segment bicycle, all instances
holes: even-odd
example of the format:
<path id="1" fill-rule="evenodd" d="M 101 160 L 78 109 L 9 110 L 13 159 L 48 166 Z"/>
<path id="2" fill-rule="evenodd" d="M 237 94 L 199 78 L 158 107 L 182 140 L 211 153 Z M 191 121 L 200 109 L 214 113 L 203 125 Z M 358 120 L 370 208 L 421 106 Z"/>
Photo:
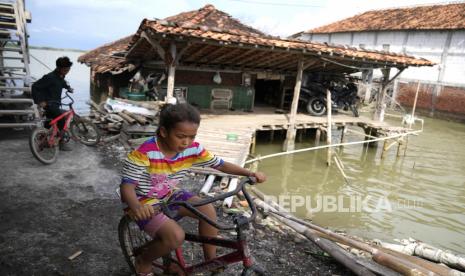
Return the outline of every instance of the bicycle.
<path id="1" fill-rule="evenodd" d="M 168 255 L 153 261 L 152 266 L 156 275 L 164 273 L 174 273 L 174 275 L 191 275 L 197 273 L 215 271 L 223 269 L 232 263 L 242 262 L 244 267 L 241 276 L 260 275 L 265 275 L 264 269 L 257 263 L 253 259 L 247 244 L 247 236 L 246 231 L 249 227 L 249 223 L 255 219 L 257 210 L 252 199 L 245 188 L 245 183 L 254 184 L 255 180 L 249 177 L 241 180 L 236 189 L 233 191 L 210 197 L 194 203 L 182 201 L 176 201 L 161 203 L 160 208 L 168 217 L 174 218 L 176 214 L 171 211 L 167 206 L 176 205 L 182 206 L 198 216 L 201 219 L 220 230 L 235 230 L 237 235 L 235 239 L 216 238 L 208 237 L 187 233 L 185 235 L 185 241 L 203 244 L 210 244 L 225 248 L 234 249 L 233 252 L 227 253 L 210 260 L 188 265 L 183 257 L 182 247 L 177 248 L 174 252 L 176 258 L 172 258 L 173 252 Z M 234 225 L 228 225 L 210 220 L 207 216 L 194 208 L 227 198 L 231 196 L 237 195 L 241 190 L 247 201 L 252 212 L 251 217 L 246 217 L 242 215 L 236 215 L 233 220 Z M 120 244 L 126 260 L 133 272 L 135 272 L 135 259 L 142 251 L 151 238 L 141 230 L 135 222 L 127 215 L 121 218 L 118 227 L 118 232 Z"/>
<path id="2" fill-rule="evenodd" d="M 57 117 L 51 120 L 46 119 L 42 117 L 38 127 L 33 130 L 29 138 L 29 145 L 34 157 L 44 164 L 51 164 L 56 162 L 59 150 L 58 146 L 60 141 L 68 142 L 70 138 L 72 138 L 88 146 L 96 145 L 100 139 L 100 135 L 96 125 L 89 120 L 81 117 L 75 112 L 72 106 L 74 101 L 67 91 L 66 96 L 61 99 L 69 98 L 72 102 L 65 104 L 60 104 L 69 106 L 69 110 Z M 60 131 L 57 124 L 57 122 L 66 117 L 63 131 Z"/>

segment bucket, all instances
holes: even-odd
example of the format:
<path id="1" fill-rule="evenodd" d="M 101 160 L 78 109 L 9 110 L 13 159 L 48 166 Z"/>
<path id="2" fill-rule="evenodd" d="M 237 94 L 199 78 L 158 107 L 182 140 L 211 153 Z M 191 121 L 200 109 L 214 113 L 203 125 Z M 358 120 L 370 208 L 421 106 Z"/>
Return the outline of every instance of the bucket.
<path id="1" fill-rule="evenodd" d="M 133 93 L 129 93 L 128 92 L 127 97 L 129 100 L 140 101 L 145 101 L 145 94 Z"/>

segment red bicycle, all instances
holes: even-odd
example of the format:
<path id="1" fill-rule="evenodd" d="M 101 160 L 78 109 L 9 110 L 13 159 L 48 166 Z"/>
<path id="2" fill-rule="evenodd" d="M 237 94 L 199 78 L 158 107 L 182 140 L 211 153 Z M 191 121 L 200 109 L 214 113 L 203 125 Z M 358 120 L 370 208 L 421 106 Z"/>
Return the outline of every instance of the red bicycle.
<path id="1" fill-rule="evenodd" d="M 95 145 L 99 142 L 100 136 L 96 125 L 89 120 L 81 117 L 77 114 L 75 112 L 72 106 L 74 101 L 67 91 L 65 98 L 69 98 L 72 102 L 63 105 L 69 106 L 69 110 L 57 117 L 51 120 L 52 121 L 43 118 L 41 121 L 41 125 L 33 130 L 29 140 L 29 146 L 34 156 L 41 162 L 45 164 L 53 164 L 57 159 L 59 148 L 58 150 L 59 141 L 68 142 L 70 138 L 72 138 L 86 145 L 90 146 Z M 63 131 L 60 131 L 57 124 L 57 122 L 66 117 Z"/>
<path id="2" fill-rule="evenodd" d="M 247 243 L 247 230 L 249 227 L 249 223 L 255 219 L 257 211 L 253 201 L 245 188 L 245 183 L 254 184 L 255 182 L 253 178 L 243 178 L 234 191 L 228 192 L 193 203 L 182 201 L 174 201 L 161 204 L 161 210 L 169 217 L 174 218 L 175 214 L 167 208 L 171 205 L 183 206 L 211 225 L 221 230 L 235 230 L 237 235 L 235 239 L 214 238 L 185 233 L 185 241 L 203 244 L 210 244 L 225 248 L 233 249 L 233 251 L 219 256 L 214 259 L 194 264 L 188 265 L 185 261 L 181 247 L 174 251 L 175 259 L 173 253 L 153 261 L 153 268 L 156 275 L 167 273 L 171 275 L 187 275 L 218 270 L 224 268 L 230 264 L 241 262 L 243 265 L 242 276 L 257 275 L 265 275 L 264 269 L 255 262 L 250 253 Z M 236 215 L 233 220 L 233 225 L 228 225 L 210 220 L 207 216 L 194 208 L 227 198 L 231 196 L 237 195 L 241 190 L 252 211 L 251 217 Z M 126 260 L 134 273 L 135 271 L 135 259 L 145 246 L 151 239 L 148 235 L 141 231 L 137 224 L 127 215 L 121 218 L 118 228 L 119 239 L 122 250 Z"/>

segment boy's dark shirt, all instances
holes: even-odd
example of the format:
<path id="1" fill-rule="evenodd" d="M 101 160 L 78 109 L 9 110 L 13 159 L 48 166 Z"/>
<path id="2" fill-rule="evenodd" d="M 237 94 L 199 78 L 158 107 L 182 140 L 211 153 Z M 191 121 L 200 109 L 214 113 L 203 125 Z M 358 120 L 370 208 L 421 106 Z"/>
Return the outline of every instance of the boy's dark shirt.
<path id="1" fill-rule="evenodd" d="M 62 88 L 68 89 L 70 88 L 66 81 L 59 74 L 57 70 L 55 70 L 45 75 L 40 79 L 33 84 L 33 91 L 36 95 L 38 103 L 43 102 L 47 102 L 47 108 L 56 108 L 60 106 L 61 100 Z"/>

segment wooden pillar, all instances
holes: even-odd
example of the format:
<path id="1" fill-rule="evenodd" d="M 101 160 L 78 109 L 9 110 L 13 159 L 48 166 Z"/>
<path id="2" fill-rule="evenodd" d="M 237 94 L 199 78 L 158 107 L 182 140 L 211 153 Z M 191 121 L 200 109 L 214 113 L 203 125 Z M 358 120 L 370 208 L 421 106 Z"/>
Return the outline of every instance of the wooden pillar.
<path id="1" fill-rule="evenodd" d="M 364 101 L 367 105 L 368 104 L 371 96 L 371 92 L 373 75 L 373 70 L 371 69 L 369 70 L 364 70 L 362 73 L 362 81 L 365 86 L 364 88 L 365 90 Z"/>
<path id="2" fill-rule="evenodd" d="M 175 69 L 176 63 L 175 65 L 176 57 L 176 46 L 174 42 L 171 42 L 170 47 L 170 54 L 171 56 L 168 64 L 169 68 L 168 69 L 167 90 L 167 95 L 165 101 L 169 102 L 171 98 L 173 98 L 174 87 L 175 79 Z"/>
<path id="3" fill-rule="evenodd" d="M 318 146 L 320 142 L 321 136 L 321 128 L 317 128 L 316 130 L 315 141 L 315 146 Z"/>
<path id="4" fill-rule="evenodd" d="M 343 125 L 342 127 L 341 136 L 340 143 L 344 143 L 344 138 L 346 130 L 346 125 Z"/>
<path id="5" fill-rule="evenodd" d="M 331 145 L 332 129 L 332 111 L 331 109 L 332 105 L 331 96 L 331 92 L 328 88 L 327 90 L 326 97 L 327 105 L 327 135 L 326 137 L 327 145 Z M 327 165 L 329 166 L 331 165 L 332 151 L 331 147 L 327 147 Z"/>
<path id="6" fill-rule="evenodd" d="M 255 131 L 252 136 L 252 141 L 251 146 L 250 153 L 253 154 L 255 153 L 256 145 L 256 135 L 257 135 Z"/>
<path id="7" fill-rule="evenodd" d="M 283 151 L 289 151 L 294 150 L 295 146 L 295 137 L 296 133 L 295 124 L 299 99 L 300 95 L 300 91 L 302 79 L 303 65 L 303 61 L 301 58 L 298 62 L 297 70 L 296 83 L 295 83 L 293 99 L 291 107 L 291 112 L 289 122 L 289 126 L 287 130 L 286 139 L 283 146 Z"/>
<path id="8" fill-rule="evenodd" d="M 382 69 L 383 77 L 381 93 L 378 96 L 376 107 L 373 116 L 373 120 L 377 121 L 382 122 L 384 121 L 384 117 L 386 106 L 386 99 L 385 94 L 386 96 L 387 87 L 389 82 L 390 68 L 386 68 L 388 69 Z"/>
<path id="9" fill-rule="evenodd" d="M 300 129 L 300 131 L 297 131 L 298 135 L 298 142 L 301 143 L 303 139 L 303 133 L 304 129 Z"/>
<path id="10" fill-rule="evenodd" d="M 113 98 L 114 96 L 114 87 L 112 78 L 110 77 L 108 80 L 108 98 Z"/>

